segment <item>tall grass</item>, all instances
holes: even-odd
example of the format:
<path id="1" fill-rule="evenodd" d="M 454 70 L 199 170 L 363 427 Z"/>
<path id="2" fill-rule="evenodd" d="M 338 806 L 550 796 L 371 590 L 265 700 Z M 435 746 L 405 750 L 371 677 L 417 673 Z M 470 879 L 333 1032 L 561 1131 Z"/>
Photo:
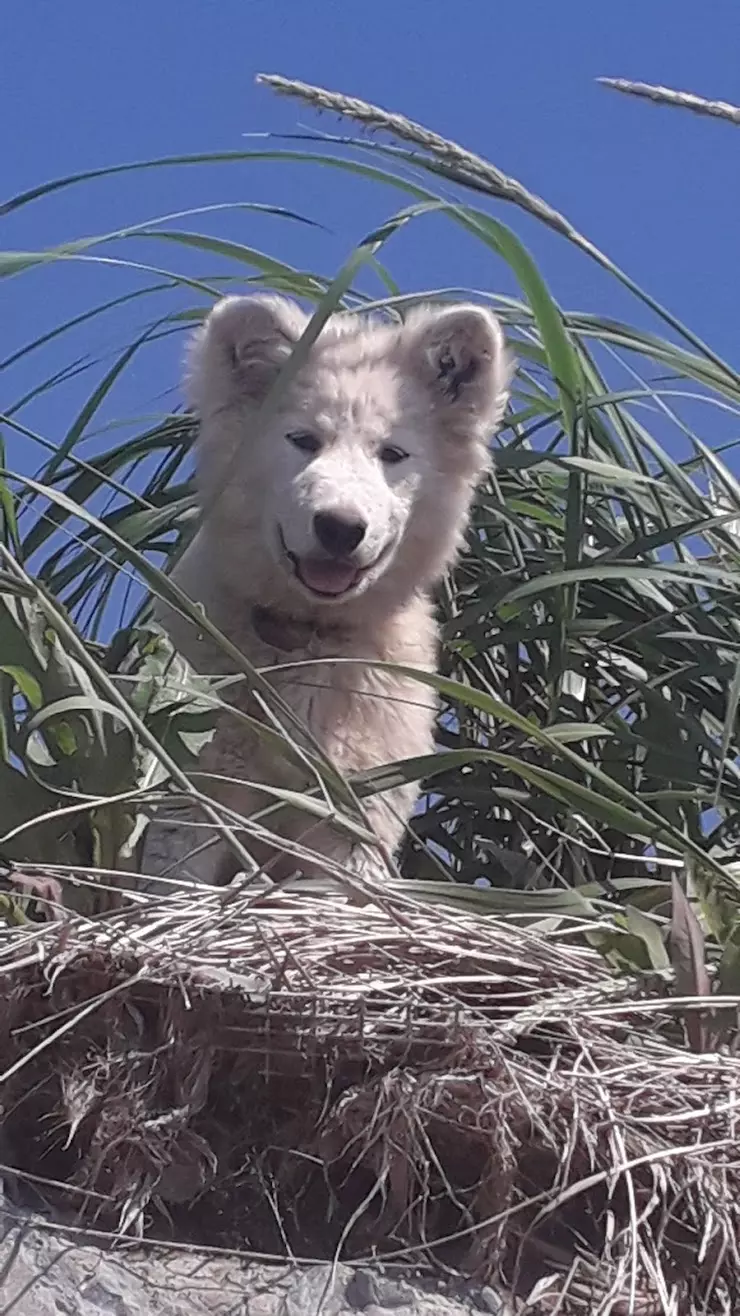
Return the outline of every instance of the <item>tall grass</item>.
<path id="1" fill-rule="evenodd" d="M 143 161 L 47 182 L 7 202 L 0 216 L 126 172 L 232 165 L 243 170 L 264 161 L 370 181 L 387 200 L 389 219 L 359 242 L 337 275 L 296 270 L 284 259 L 217 236 L 221 202 L 43 251 L 0 253 L 0 276 L 18 278 L 69 261 L 126 271 L 131 288 L 59 323 L 0 363 L 4 381 L 18 362 L 33 364 L 36 387 L 20 399 L 4 393 L 5 452 L 0 489 L 0 850 L 12 863 L 33 862 L 61 879 L 96 874 L 90 907 L 135 864 L 148 809 L 165 791 L 192 792 L 197 751 L 211 731 L 219 697 L 147 629 L 147 591 L 162 593 L 193 618 L 194 606 L 167 580 L 167 569 L 197 527 L 190 466 L 193 420 L 182 408 L 118 431 L 98 423 L 122 379 L 164 339 L 197 323 L 230 278 L 299 296 L 316 312 L 289 370 L 334 308 L 368 306 L 399 317 L 420 298 L 485 297 L 504 322 L 519 361 L 512 401 L 477 503 L 465 558 L 438 596 L 445 633 L 438 754 L 431 760 L 401 762 L 342 784 L 319 757 L 312 765 L 317 787 L 304 806 L 321 811 L 323 794 L 355 828 L 363 795 L 404 778 L 422 779 L 426 794 L 400 862 L 409 891 L 512 917 L 584 919 L 594 941 L 620 967 L 663 971 L 687 908 L 678 904 L 676 877 L 687 887 L 721 967 L 721 986 L 731 991 L 738 943 L 736 846 L 740 827 L 738 704 L 740 697 L 740 484 L 732 471 L 732 434 L 740 411 L 740 374 L 552 208 L 487 162 L 407 121 L 332 93 L 267 78 L 276 88 L 394 135 L 395 143 L 322 134 L 236 153 Z M 519 296 L 433 288 L 402 295 L 393 277 L 391 236 L 431 214 L 444 218 L 451 239 L 474 239 L 490 266 L 490 287 L 513 274 Z M 616 279 L 654 320 L 651 331 L 557 304 L 515 227 L 523 210 Z M 73 332 L 87 334 L 93 356 L 100 319 L 145 310 L 150 301 L 158 310 L 100 372 L 58 439 L 44 441 L 23 419 L 34 398 L 59 392 L 82 366 L 48 374 L 44 355 Z M 251 211 L 274 216 L 276 250 L 299 215 L 277 207 L 241 206 L 247 234 Z M 20 439 L 42 443 L 43 460 L 33 479 L 12 459 Z M 270 684 L 234 653 L 238 670 L 269 704 Z M 196 253 L 204 268 L 197 277 L 175 263 L 178 253 Z M 291 740 L 284 710 L 276 709 L 272 733 Z"/>

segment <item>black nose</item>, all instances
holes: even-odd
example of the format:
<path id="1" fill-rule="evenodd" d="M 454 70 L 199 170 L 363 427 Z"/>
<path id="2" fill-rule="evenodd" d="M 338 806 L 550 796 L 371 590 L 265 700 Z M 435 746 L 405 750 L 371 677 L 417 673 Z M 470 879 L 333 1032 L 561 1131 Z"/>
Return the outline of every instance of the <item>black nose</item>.
<path id="1" fill-rule="evenodd" d="M 333 557 L 344 557 L 352 553 L 362 541 L 367 528 L 366 523 L 350 513 L 339 513 L 321 512 L 314 515 L 313 526 L 315 535 L 322 548 Z"/>

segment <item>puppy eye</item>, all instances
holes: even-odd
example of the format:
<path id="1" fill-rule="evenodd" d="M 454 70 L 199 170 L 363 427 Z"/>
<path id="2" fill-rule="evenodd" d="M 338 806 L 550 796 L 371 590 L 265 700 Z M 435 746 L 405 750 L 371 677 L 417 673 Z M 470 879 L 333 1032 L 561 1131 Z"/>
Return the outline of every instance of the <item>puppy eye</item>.
<path id="1" fill-rule="evenodd" d="M 393 445 L 384 445 L 380 450 L 379 455 L 380 459 L 384 464 L 393 465 L 397 464 L 407 459 L 409 454 L 403 450 Z"/>
<path id="2" fill-rule="evenodd" d="M 315 454 L 321 449 L 321 443 L 316 435 L 308 431 L 296 431 L 291 432 L 286 435 L 287 440 L 293 444 L 299 451 L 309 454 Z"/>

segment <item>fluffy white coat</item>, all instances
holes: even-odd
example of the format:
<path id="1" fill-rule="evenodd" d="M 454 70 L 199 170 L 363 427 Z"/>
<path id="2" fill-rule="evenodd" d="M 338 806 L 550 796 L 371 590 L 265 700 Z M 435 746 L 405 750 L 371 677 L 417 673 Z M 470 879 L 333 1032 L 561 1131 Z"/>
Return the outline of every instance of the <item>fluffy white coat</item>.
<path id="1" fill-rule="evenodd" d="M 256 667 L 338 657 L 389 661 L 430 671 L 436 667 L 438 635 L 429 592 L 454 560 L 464 540 L 472 496 L 488 461 L 489 442 L 504 412 L 512 366 L 499 323 L 489 311 L 473 305 L 417 308 L 402 325 L 357 314 L 331 317 L 268 423 L 259 416 L 259 407 L 309 321 L 303 310 L 285 298 L 264 295 L 227 298 L 217 304 L 193 340 L 188 389 L 200 421 L 197 449 L 198 486 L 204 514 L 202 527 L 175 570 L 175 580 Z M 434 749 L 435 698 L 428 686 L 362 665 L 323 663 L 272 674 L 270 681 L 341 773 L 347 775 L 396 759 L 427 754 Z M 247 722 L 225 711 L 199 765 L 210 794 L 245 819 L 271 802 L 247 782 L 301 789 L 306 773 L 278 754 Z M 143 869 L 212 882 L 226 882 L 236 869 L 231 850 L 214 833 L 157 821 L 149 829 Z M 299 811 L 284 810 L 270 825 L 294 840 L 302 835 L 317 854 L 346 864 L 358 851 L 346 834 Z M 369 799 L 366 810 L 377 836 L 392 851 L 398 846 L 418 792 L 412 784 Z M 223 653 L 179 615 L 159 604 L 157 614 L 176 646 L 200 672 L 228 672 Z M 242 681 L 228 695 L 232 705 L 260 721 L 264 717 Z M 250 838 L 246 846 L 263 862 L 277 853 Z"/>

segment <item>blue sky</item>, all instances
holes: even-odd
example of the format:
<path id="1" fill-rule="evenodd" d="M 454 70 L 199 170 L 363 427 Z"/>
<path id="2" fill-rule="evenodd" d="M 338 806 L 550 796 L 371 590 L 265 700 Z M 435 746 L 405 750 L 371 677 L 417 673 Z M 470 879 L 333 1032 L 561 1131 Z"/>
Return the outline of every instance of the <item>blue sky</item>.
<path id="1" fill-rule="evenodd" d="M 595 85 L 601 73 L 665 83 L 734 101 L 740 100 L 740 6 L 737 1 L 647 0 L 639 4 L 568 0 L 501 4 L 491 0 L 377 0 L 371 5 L 329 0 L 67 0 L 30 0 L 7 7 L 4 26 L 0 108 L 4 192 L 8 195 L 67 172 L 160 155 L 245 148 L 245 133 L 294 130 L 300 124 L 341 132 L 336 123 L 254 87 L 256 71 L 276 71 L 360 96 L 406 114 L 478 151 L 560 209 L 603 250 L 733 363 L 738 361 L 737 263 L 740 198 L 740 130 L 620 97 Z M 61 192 L 1 220 L 0 248 L 36 249 L 193 206 L 244 200 L 287 205 L 330 227 L 329 234 L 241 212 L 190 224 L 261 248 L 302 268 L 332 273 L 357 240 L 404 202 L 396 195 L 340 175 L 300 166 L 248 165 L 130 175 Z M 35 270 L 2 283 L 0 359 L 69 315 L 135 287 L 138 276 L 116 267 L 68 265 Z M 386 260 L 404 290 L 459 285 L 494 291 L 515 291 L 508 272 L 441 221 L 422 220 L 389 247 Z M 647 323 L 647 315 L 587 259 L 516 211 L 501 206 L 497 212 L 528 242 L 559 302 L 570 309 L 593 309 Z M 105 409 L 108 420 L 161 407 L 177 382 L 179 347 L 173 343 L 139 358 Z M 47 350 L 42 359 L 47 373 L 92 350 L 104 359 L 149 317 L 141 305 Z M 25 423 L 58 442 L 94 380 L 86 375 L 36 401 L 22 413 Z M 0 376 L 0 406 L 10 406 L 38 379 L 40 356 Z M 203 275 L 213 268 L 202 256 L 151 246 L 146 258 Z M 26 441 L 7 436 L 13 464 L 30 471 L 42 455 Z"/>

